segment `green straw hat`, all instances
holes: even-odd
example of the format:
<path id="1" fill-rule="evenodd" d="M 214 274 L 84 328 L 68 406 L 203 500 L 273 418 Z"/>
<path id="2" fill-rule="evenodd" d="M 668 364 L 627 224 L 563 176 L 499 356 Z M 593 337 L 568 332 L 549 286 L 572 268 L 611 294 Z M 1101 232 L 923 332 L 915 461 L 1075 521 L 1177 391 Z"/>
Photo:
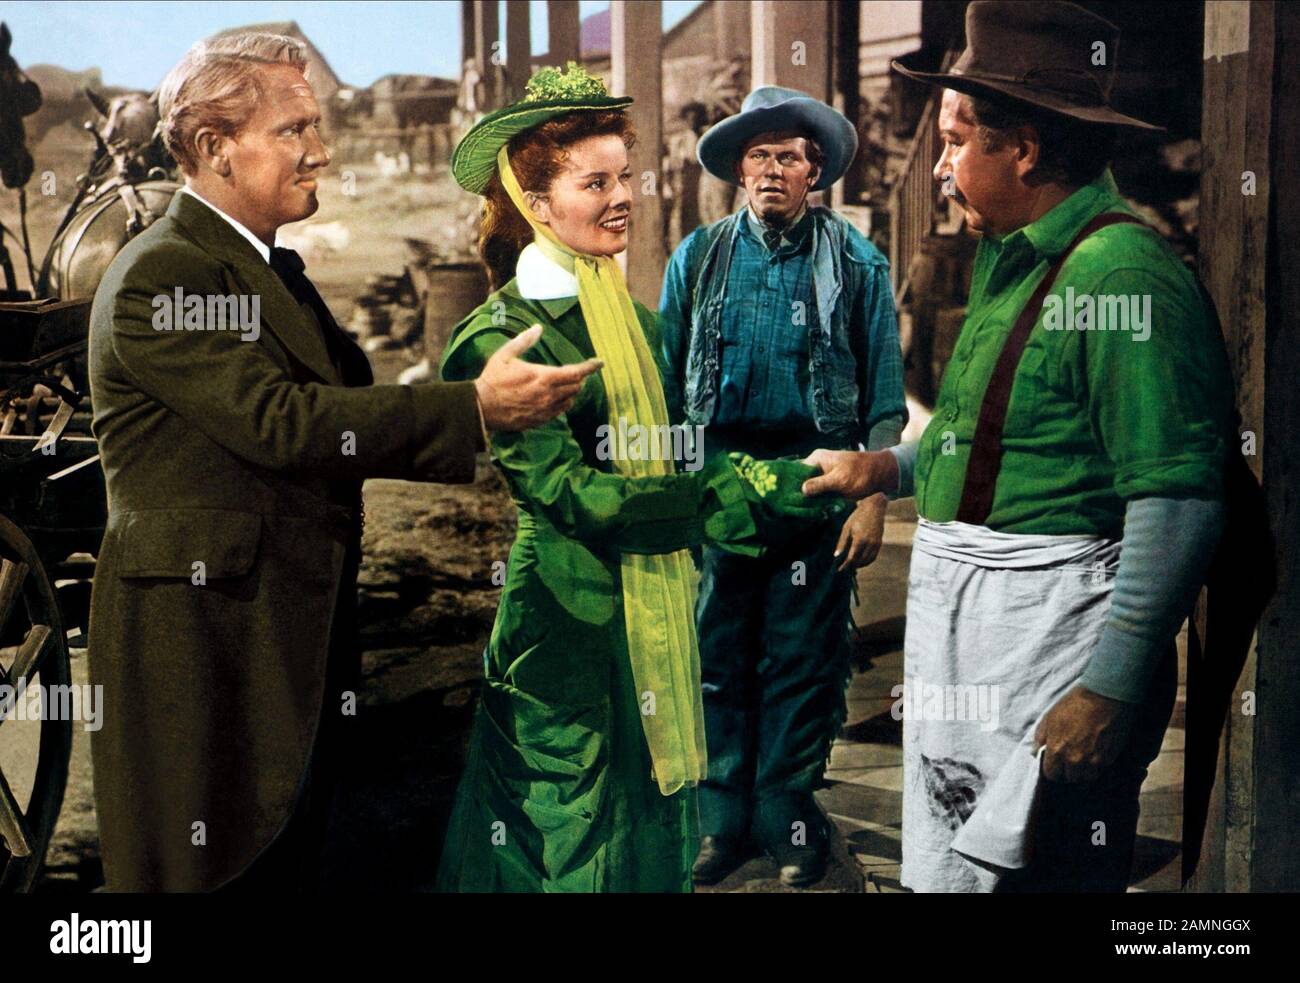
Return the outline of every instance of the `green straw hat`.
<path id="1" fill-rule="evenodd" d="M 589 74 L 577 63 L 569 61 L 564 72 L 552 67 L 540 69 L 527 83 L 524 97 L 518 102 L 489 113 L 465 135 L 452 154 L 451 167 L 453 176 L 461 187 L 474 194 L 482 194 L 496 168 L 498 151 L 514 136 L 558 116 L 573 112 L 624 109 L 634 101 L 629 97 L 610 97 L 601 79 Z"/>

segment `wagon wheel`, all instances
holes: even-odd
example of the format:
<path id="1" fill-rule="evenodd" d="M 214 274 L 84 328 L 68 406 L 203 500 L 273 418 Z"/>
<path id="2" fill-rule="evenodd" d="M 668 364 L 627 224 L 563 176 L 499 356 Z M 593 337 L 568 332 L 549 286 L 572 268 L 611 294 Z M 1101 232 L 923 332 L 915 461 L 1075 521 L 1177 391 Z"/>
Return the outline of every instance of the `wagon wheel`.
<path id="1" fill-rule="evenodd" d="M 0 723 L 0 893 L 30 891 L 36 882 L 61 807 L 67 778 L 72 739 L 72 720 L 23 719 L 15 706 Z M 33 544 L 18 527 L 0 515 L 0 685 L 16 688 L 23 677 L 29 687 L 38 682 L 47 689 L 72 683 L 67 646 L 54 590 Z"/>

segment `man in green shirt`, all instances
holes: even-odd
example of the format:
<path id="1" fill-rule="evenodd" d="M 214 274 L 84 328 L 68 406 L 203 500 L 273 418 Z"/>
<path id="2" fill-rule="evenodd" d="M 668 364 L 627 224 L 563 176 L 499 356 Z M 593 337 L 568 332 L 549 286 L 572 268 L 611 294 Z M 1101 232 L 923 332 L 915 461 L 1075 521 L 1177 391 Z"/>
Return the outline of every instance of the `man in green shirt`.
<path id="1" fill-rule="evenodd" d="M 1176 676 L 1173 642 L 1204 575 L 1222 525 L 1222 472 L 1231 431 L 1232 389 L 1221 337 L 1193 276 L 1157 233 L 1133 219 L 1107 168 L 1117 134 L 1146 125 L 1107 105 L 1118 30 L 1075 4 L 975 2 L 967 10 L 968 49 L 949 74 L 904 73 L 945 88 L 938 123 L 944 147 L 934 175 L 980 235 L 966 318 L 922 440 L 878 453 L 817 451 L 809 460 L 826 473 L 805 485 L 806 493 L 915 495 L 919 519 L 910 579 L 904 686 L 898 704 L 904 723 L 903 883 L 917 890 L 1124 890 L 1131 863 L 1140 786 L 1168 723 Z"/>

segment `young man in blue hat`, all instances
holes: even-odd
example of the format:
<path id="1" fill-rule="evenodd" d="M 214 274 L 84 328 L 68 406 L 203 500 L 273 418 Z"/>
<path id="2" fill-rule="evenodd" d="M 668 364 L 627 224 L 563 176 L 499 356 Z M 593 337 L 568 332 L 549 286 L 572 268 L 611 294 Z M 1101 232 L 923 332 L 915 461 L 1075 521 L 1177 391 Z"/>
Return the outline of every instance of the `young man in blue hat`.
<path id="1" fill-rule="evenodd" d="M 705 453 L 741 451 L 763 458 L 805 454 L 818 446 L 876 450 L 897 444 L 906 419 L 901 355 L 887 261 L 850 223 L 827 208 L 807 206 L 808 194 L 828 188 L 846 172 L 858 149 L 855 128 L 841 113 L 800 91 L 768 86 L 750 93 L 738 114 L 718 123 L 699 140 L 699 162 L 712 175 L 746 189 L 745 208 L 686 237 L 669 262 L 660 307 L 670 417 L 704 429 Z M 760 849 L 777 859 L 783 883 L 801 887 L 822 878 L 829 840 L 827 820 L 812 800 L 834 736 L 843 719 L 852 570 L 875 560 L 883 533 L 885 497 L 863 498 L 846 522 L 832 521 L 816 536 L 776 548 L 757 560 L 704 547 L 698 619 L 709 771 L 700 795 L 702 843 L 693 873 L 696 884 L 715 884 Z"/>

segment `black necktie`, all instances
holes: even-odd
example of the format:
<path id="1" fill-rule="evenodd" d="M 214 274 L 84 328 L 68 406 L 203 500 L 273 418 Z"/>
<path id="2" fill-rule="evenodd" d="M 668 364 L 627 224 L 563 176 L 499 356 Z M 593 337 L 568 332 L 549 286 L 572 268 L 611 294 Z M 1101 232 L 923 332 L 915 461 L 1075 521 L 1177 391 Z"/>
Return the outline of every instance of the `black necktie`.
<path id="1" fill-rule="evenodd" d="M 335 323 L 318 292 L 305 274 L 305 265 L 299 254 L 294 250 L 276 246 L 271 249 L 270 264 L 288 290 L 300 304 L 310 306 L 321 323 L 322 330 L 326 331 Z"/>
<path id="2" fill-rule="evenodd" d="M 270 265 L 299 304 L 309 306 L 316 316 L 331 359 L 340 370 L 344 364 L 342 331 L 314 286 L 305 274 L 305 265 L 300 255 L 294 250 L 277 246 L 272 248 Z"/>
<path id="3" fill-rule="evenodd" d="M 782 230 L 776 229 L 765 228 L 763 232 L 763 240 L 767 248 L 771 252 L 776 252 L 783 234 Z"/>
<path id="4" fill-rule="evenodd" d="M 372 381 L 367 358 L 337 324 L 318 292 L 305 273 L 305 263 L 295 250 L 273 246 L 270 262 L 272 268 L 298 303 L 309 306 L 315 314 L 330 358 L 346 384 L 356 385 Z M 359 484 L 347 481 L 332 481 L 330 495 L 333 500 L 351 509 L 355 518 L 354 537 L 349 546 L 348 565 L 359 562 L 360 538 L 365 516 Z M 366 367 L 350 366 L 349 353 Z"/>

